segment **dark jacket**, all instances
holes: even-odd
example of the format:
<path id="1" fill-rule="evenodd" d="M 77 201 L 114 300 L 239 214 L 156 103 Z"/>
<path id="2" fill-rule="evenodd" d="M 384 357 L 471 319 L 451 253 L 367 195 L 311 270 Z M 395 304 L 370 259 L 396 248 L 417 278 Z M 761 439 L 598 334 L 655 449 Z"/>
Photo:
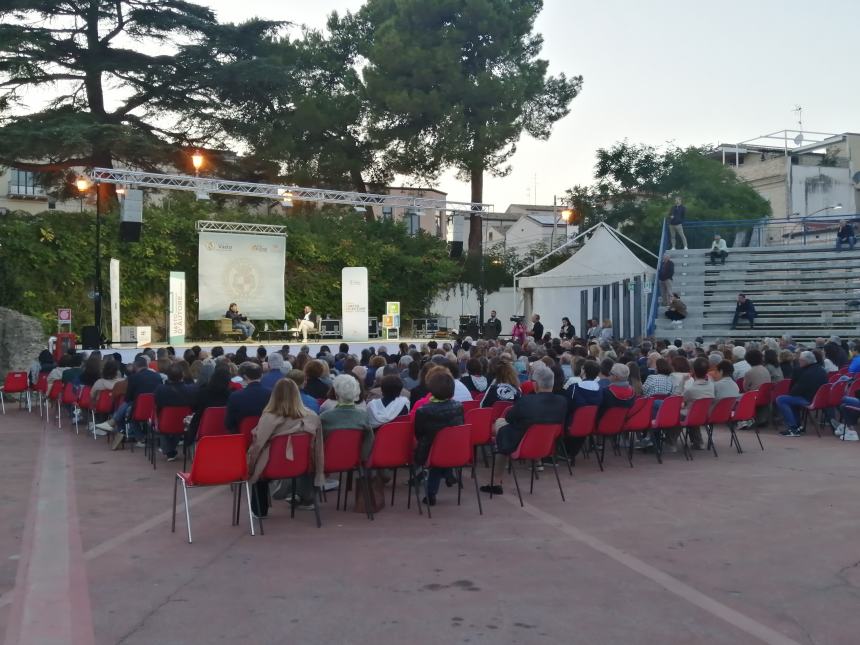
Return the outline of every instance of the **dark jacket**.
<path id="1" fill-rule="evenodd" d="M 332 387 L 318 378 L 312 378 L 307 380 L 303 388 L 306 393 L 316 399 L 324 399 L 328 394 L 331 388 Z"/>
<path id="2" fill-rule="evenodd" d="M 493 381 L 487 389 L 485 394 L 481 402 L 481 407 L 491 407 L 496 401 L 508 401 L 513 403 L 521 397 L 521 391 L 515 387 L 505 383 L 498 383 Z"/>
<path id="3" fill-rule="evenodd" d="M 673 205 L 671 209 L 669 214 L 670 220 L 669 224 L 676 225 L 683 224 L 685 220 L 686 212 L 686 207 L 682 204 L 680 205 Z"/>
<path id="4" fill-rule="evenodd" d="M 544 334 L 544 327 L 542 323 L 538 321 L 538 322 L 534 323 L 532 331 L 533 336 L 535 341 L 539 343 L 542 339 Z"/>
<path id="5" fill-rule="evenodd" d="M 666 260 L 661 264 L 658 276 L 659 281 L 670 280 L 674 277 L 674 263 L 670 260 Z"/>
<path id="6" fill-rule="evenodd" d="M 158 387 L 162 385 L 163 381 L 159 373 L 147 368 L 147 369 L 135 372 L 128 377 L 128 386 L 126 396 L 126 401 L 133 402 L 139 394 L 143 394 L 154 393 Z"/>
<path id="7" fill-rule="evenodd" d="M 466 375 L 459 380 L 466 386 L 469 391 L 473 393 L 477 392 L 479 393 L 484 392 L 489 388 L 489 383 L 486 384 L 483 390 L 479 389 L 475 383 L 471 375 Z"/>
<path id="8" fill-rule="evenodd" d="M 851 223 L 847 223 L 838 229 L 837 235 L 838 239 L 846 241 L 855 236 L 853 225 Z"/>
<path id="9" fill-rule="evenodd" d="M 636 397 L 634 390 L 630 387 L 628 383 L 613 383 L 604 390 L 604 396 L 600 408 L 599 414 L 601 415 L 607 410 L 611 408 L 628 408 L 632 407 L 635 401 Z"/>
<path id="10" fill-rule="evenodd" d="M 244 389 L 232 393 L 228 399 L 225 423 L 228 430 L 233 433 L 238 433 L 241 420 L 247 417 L 260 416 L 268 403 L 271 394 L 271 390 L 262 386 L 260 382 L 251 382 Z"/>
<path id="11" fill-rule="evenodd" d="M 522 397 L 506 412 L 505 419 L 507 425 L 500 429 L 496 437 L 498 453 L 511 454 L 516 450 L 530 426 L 536 424 L 564 424 L 567 416 L 567 401 L 562 395 L 544 392 L 540 392 L 535 394 Z"/>
<path id="12" fill-rule="evenodd" d="M 414 423 L 414 430 L 417 443 L 414 453 L 415 464 L 421 466 L 427 461 L 433 441 L 437 433 L 445 427 L 462 425 L 464 421 L 463 407 L 460 403 L 451 399 L 443 402 L 429 402 L 416 411 Z"/>
<path id="13" fill-rule="evenodd" d="M 586 382 L 572 384 L 566 391 L 568 405 L 568 409 L 571 414 L 579 407 L 594 405 L 600 406 L 603 401 L 605 389 L 599 387 L 596 381 L 584 381 Z M 596 389 L 590 389 L 596 386 Z"/>
<path id="14" fill-rule="evenodd" d="M 573 339 L 576 335 L 575 325 L 561 326 L 559 337 L 563 339 Z"/>
<path id="15" fill-rule="evenodd" d="M 247 321 L 247 317 L 239 312 L 234 312 L 227 310 L 224 317 L 231 319 L 234 323 L 239 322 Z"/>
<path id="16" fill-rule="evenodd" d="M 197 390 L 193 406 L 194 412 L 192 419 L 189 425 L 189 433 L 196 438 L 196 434 L 201 420 L 205 410 L 211 407 L 226 407 L 231 393 L 229 391 L 214 391 L 205 386 Z"/>
<path id="17" fill-rule="evenodd" d="M 745 316 L 750 320 L 757 316 L 754 304 L 751 300 L 747 299 L 742 303 L 738 302 L 736 304 L 736 313 L 741 317 Z"/>
<path id="18" fill-rule="evenodd" d="M 183 383 L 173 383 L 169 382 L 161 385 L 154 391 L 156 408 L 160 412 L 163 407 L 175 407 L 184 406 L 193 407 L 196 396 L 196 386 L 190 386 Z"/>
<path id="19" fill-rule="evenodd" d="M 795 396 L 803 398 L 810 402 L 812 401 L 820 386 L 825 384 L 828 380 L 827 374 L 822 366 L 818 364 L 815 364 L 795 369 L 793 376 L 789 394 Z"/>
<path id="20" fill-rule="evenodd" d="M 501 331 L 501 321 L 497 318 L 492 319 L 488 319 L 485 323 L 484 328 L 484 337 L 490 339 L 496 338 L 500 335 Z"/>

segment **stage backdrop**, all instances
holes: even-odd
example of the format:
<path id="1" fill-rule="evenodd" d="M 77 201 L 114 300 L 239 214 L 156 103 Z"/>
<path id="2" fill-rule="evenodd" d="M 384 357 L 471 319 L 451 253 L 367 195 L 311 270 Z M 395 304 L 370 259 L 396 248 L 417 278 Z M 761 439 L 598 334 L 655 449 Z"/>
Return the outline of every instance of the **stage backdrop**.
<path id="1" fill-rule="evenodd" d="M 214 320 L 223 317 L 230 303 L 237 302 L 240 311 L 252 319 L 266 319 L 283 320 L 285 315 L 284 273 L 285 265 L 285 238 L 281 236 L 255 235 L 234 233 L 200 232 L 199 237 L 199 267 L 198 271 L 199 297 L 199 320 Z"/>

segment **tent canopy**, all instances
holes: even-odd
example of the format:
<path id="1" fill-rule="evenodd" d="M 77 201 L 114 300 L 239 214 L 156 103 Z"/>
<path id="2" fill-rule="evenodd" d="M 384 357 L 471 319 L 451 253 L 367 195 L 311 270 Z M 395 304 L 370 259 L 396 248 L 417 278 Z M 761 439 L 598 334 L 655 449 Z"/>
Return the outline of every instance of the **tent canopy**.
<path id="1" fill-rule="evenodd" d="M 655 273 L 655 269 L 642 262 L 625 244 L 618 239 L 610 227 L 603 223 L 581 248 L 563 263 L 550 270 L 535 276 L 524 277 L 519 280 L 519 288 L 583 286 L 594 286 L 608 284 L 638 275 Z"/>

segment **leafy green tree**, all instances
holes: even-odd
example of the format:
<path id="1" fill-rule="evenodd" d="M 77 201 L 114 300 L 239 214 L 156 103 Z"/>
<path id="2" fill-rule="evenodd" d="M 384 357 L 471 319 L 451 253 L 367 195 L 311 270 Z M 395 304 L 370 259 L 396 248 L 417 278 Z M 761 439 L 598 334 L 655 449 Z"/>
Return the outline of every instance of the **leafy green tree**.
<path id="1" fill-rule="evenodd" d="M 362 52 L 367 58 L 364 77 L 375 117 L 372 124 L 374 136 L 387 145 L 388 154 L 408 165 L 409 160 L 423 159 L 426 172 L 453 165 L 471 184 L 471 202 L 483 202 L 483 180 L 485 171 L 500 177 L 510 172 L 509 161 L 523 132 L 541 140 L 549 137 L 552 125 L 568 113 L 570 103 L 580 90 L 582 77 L 547 76 L 548 61 L 539 57 L 544 39 L 533 31 L 535 19 L 542 8 L 543 0 L 369 0 L 357 16 L 366 26 Z M 481 253 L 481 216 L 470 217 L 469 254 Z"/>
<path id="2" fill-rule="evenodd" d="M 208 82 L 213 78 L 213 67 L 228 67 L 235 57 L 229 48 L 239 42 L 252 43 L 274 30 L 277 23 L 256 21 L 238 28 L 218 24 L 210 8 L 182 0 L 9 0 L 0 9 L 0 163 L 30 170 L 61 172 L 75 166 L 112 166 L 115 161 L 146 169 L 155 169 L 168 161 L 181 168 L 191 166 L 180 152 L 182 146 L 199 145 L 213 140 L 207 117 L 217 105 Z M 23 100 L 47 92 L 52 98 L 38 111 L 22 114 Z"/>
<path id="3" fill-rule="evenodd" d="M 600 221 L 605 221 L 647 248 L 657 250 L 663 222 L 669 211 L 675 196 L 681 196 L 687 209 L 687 220 L 755 220 L 771 215 L 770 204 L 748 185 L 740 180 L 731 168 L 705 156 L 701 147 L 671 148 L 661 151 L 651 146 L 623 141 L 609 148 L 598 150 L 595 168 L 595 183 L 590 186 L 575 186 L 566 192 L 566 202 L 573 208 L 582 231 Z M 696 229 L 689 226 L 686 233 L 691 246 L 706 247 L 716 229 Z M 735 233 L 727 228 L 722 234 Z"/>

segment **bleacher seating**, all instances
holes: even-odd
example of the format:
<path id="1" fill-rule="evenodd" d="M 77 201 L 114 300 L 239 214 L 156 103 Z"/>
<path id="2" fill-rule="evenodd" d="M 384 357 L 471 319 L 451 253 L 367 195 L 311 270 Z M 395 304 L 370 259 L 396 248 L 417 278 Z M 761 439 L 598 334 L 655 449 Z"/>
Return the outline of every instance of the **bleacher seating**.
<path id="1" fill-rule="evenodd" d="M 848 305 L 852 301 L 860 301 L 860 250 L 838 252 L 829 247 L 811 245 L 738 248 L 732 248 L 725 265 L 710 266 L 706 248 L 670 251 L 675 267 L 674 287 L 688 307 L 688 316 L 681 328 L 674 328 L 663 315 L 666 307 L 660 307 L 655 334 L 659 337 L 690 339 L 701 336 L 708 340 L 719 338 L 760 338 L 767 335 L 778 336 L 787 332 L 800 341 L 833 334 L 845 337 L 860 334 L 860 307 Z M 747 321 L 741 321 L 737 330 L 729 330 L 738 293 L 746 293 L 754 303 L 758 314 L 754 330 L 749 330 Z"/>

